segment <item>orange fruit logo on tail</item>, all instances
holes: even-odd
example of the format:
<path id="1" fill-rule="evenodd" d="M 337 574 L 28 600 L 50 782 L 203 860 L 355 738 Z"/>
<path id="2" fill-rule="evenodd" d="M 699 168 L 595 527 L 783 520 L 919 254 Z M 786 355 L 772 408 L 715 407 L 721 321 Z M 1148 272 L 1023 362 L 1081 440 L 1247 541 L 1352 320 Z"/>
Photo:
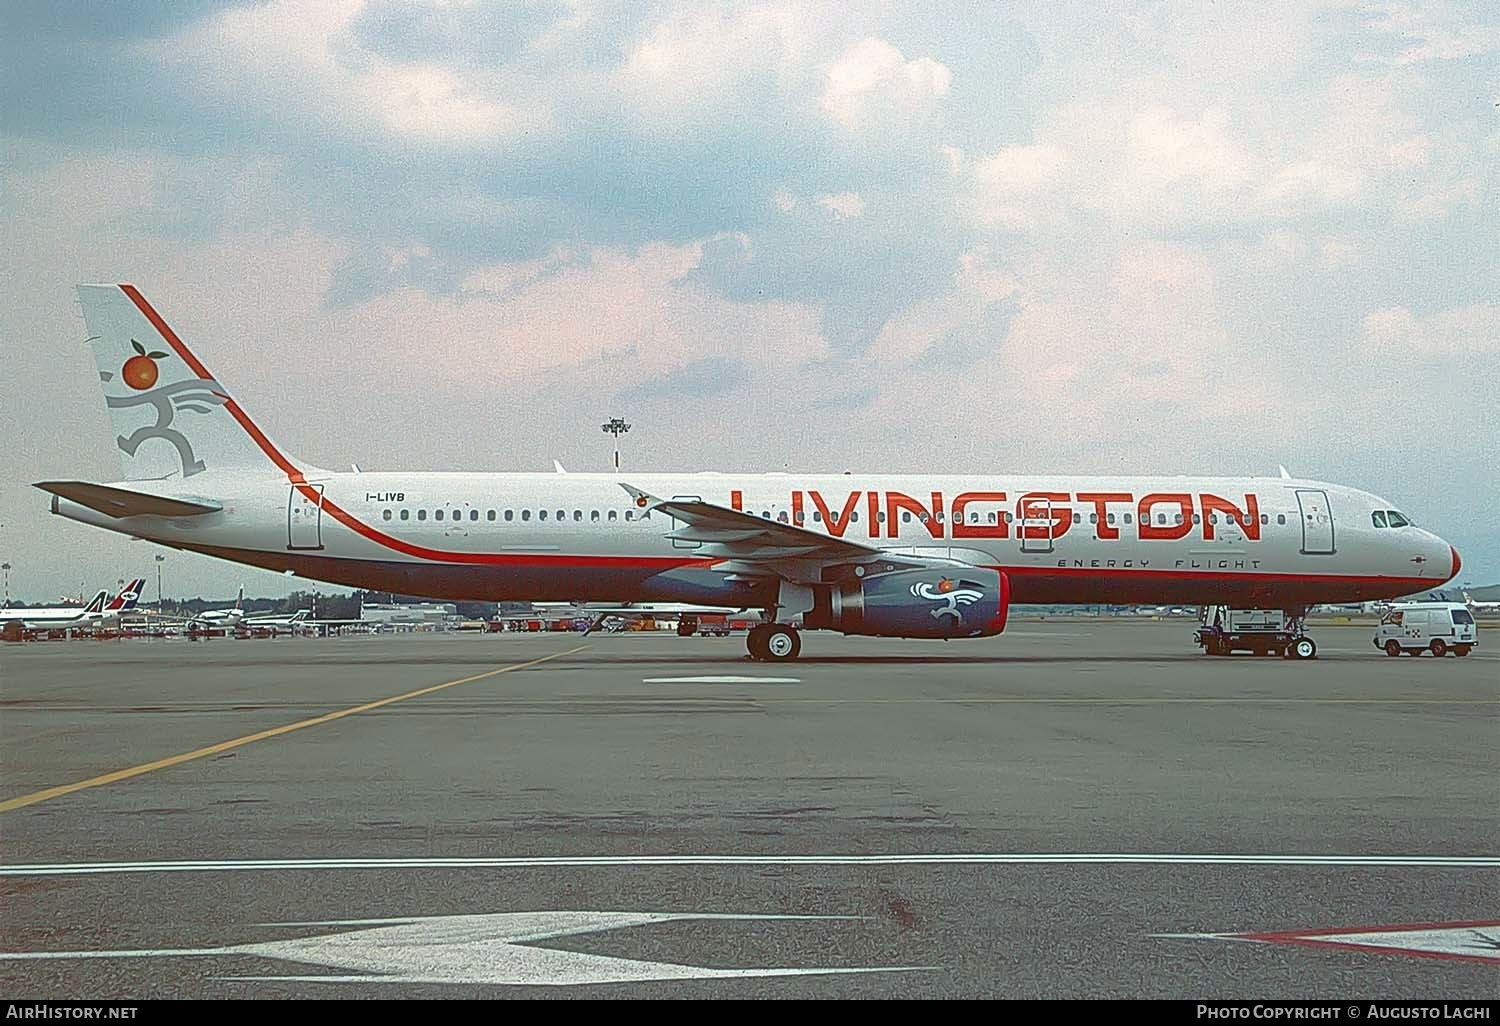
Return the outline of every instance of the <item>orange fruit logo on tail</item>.
<path id="1" fill-rule="evenodd" d="M 122 368 L 122 378 L 128 386 L 137 390 L 146 390 L 155 385 L 158 379 L 158 370 L 154 360 L 166 357 L 165 352 L 155 351 L 147 352 L 140 343 L 132 339 L 131 344 L 137 354 L 126 361 Z"/>

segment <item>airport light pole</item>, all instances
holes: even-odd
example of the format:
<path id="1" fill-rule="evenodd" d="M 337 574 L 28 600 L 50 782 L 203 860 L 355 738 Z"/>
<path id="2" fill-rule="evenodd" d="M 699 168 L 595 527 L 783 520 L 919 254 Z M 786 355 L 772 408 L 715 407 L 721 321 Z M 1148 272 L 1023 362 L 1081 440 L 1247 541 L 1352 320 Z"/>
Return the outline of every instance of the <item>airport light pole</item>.
<path id="1" fill-rule="evenodd" d="M 3 570 L 4 578 L 4 606 L 9 607 L 9 590 L 8 585 L 9 571 L 13 568 L 9 562 L 5 562 L 0 565 L 0 570 Z"/>
<path id="2" fill-rule="evenodd" d="M 158 592 L 158 614 L 162 609 L 163 598 L 162 587 L 162 564 L 164 561 L 164 556 L 156 553 L 155 558 L 157 574 Z"/>
<path id="3" fill-rule="evenodd" d="M 619 436 L 629 431 L 631 426 L 622 419 L 617 417 L 602 425 L 603 432 L 613 435 L 615 439 L 614 462 L 615 470 L 618 474 L 620 468 L 619 453 Z"/>

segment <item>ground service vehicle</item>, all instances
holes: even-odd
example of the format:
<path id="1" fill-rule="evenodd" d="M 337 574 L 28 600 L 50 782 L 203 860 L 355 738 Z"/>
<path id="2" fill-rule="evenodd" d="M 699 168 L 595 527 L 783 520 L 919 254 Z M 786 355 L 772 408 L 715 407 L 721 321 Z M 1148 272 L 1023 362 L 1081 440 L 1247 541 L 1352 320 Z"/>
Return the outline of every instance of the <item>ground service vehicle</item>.
<path id="1" fill-rule="evenodd" d="M 1455 656 L 1464 657 L 1478 645 L 1477 626 L 1471 611 L 1463 603 L 1430 602 L 1395 605 L 1384 614 L 1372 642 L 1390 657 L 1397 657 L 1404 652 L 1416 656 L 1425 650 L 1440 658 L 1451 650 Z"/>
<path id="2" fill-rule="evenodd" d="M 1257 655 L 1273 654 L 1289 658 L 1310 659 L 1316 657 L 1316 644 L 1303 634 L 1303 618 L 1290 616 L 1282 609 L 1242 609 L 1219 605 L 1205 607 L 1200 617 L 1201 625 L 1195 633 L 1195 641 L 1211 656 L 1228 655 L 1236 651 L 1249 651 Z"/>

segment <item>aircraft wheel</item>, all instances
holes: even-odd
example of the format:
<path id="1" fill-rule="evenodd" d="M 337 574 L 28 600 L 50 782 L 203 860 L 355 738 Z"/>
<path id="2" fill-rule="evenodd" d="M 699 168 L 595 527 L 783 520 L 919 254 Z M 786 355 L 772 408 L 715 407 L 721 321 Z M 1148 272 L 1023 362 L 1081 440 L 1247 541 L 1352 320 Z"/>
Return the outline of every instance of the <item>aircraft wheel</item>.
<path id="1" fill-rule="evenodd" d="M 1447 647 L 1444 641 L 1440 639 L 1435 639 L 1431 642 L 1430 649 L 1433 655 L 1438 658 L 1443 658 L 1447 652 Z"/>
<path id="2" fill-rule="evenodd" d="M 1456 657 L 1464 657 L 1468 655 L 1470 651 L 1470 647 L 1466 645 L 1459 645 L 1454 647 L 1454 653 Z"/>
<path id="3" fill-rule="evenodd" d="M 1389 657 L 1400 657 L 1402 649 L 1400 645 L 1396 640 L 1392 639 L 1387 641 L 1384 647 L 1385 654 Z"/>
<path id="4" fill-rule="evenodd" d="M 771 625 L 762 624 L 751 628 L 746 637 L 747 650 L 751 658 L 758 661 L 768 659 L 768 654 L 766 643 L 767 636 Z"/>
<path id="5" fill-rule="evenodd" d="M 796 659 L 800 652 L 800 637 L 795 629 L 778 624 L 770 627 L 764 641 L 765 658 L 774 662 L 788 662 Z"/>
<path id="6" fill-rule="evenodd" d="M 1297 659 L 1302 660 L 1315 658 L 1316 654 L 1316 645 L 1312 639 L 1304 637 L 1297 640 L 1293 643 L 1291 650 Z"/>

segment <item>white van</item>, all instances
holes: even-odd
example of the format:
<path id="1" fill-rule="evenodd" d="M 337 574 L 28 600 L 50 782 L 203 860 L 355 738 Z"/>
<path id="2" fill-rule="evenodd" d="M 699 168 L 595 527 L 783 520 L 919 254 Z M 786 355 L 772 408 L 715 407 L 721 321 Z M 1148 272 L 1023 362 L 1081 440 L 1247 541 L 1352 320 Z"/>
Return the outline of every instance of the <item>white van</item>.
<path id="1" fill-rule="evenodd" d="M 1470 611 L 1464 604 L 1440 602 L 1405 603 L 1391 607 L 1382 618 L 1374 638 L 1374 645 L 1393 658 L 1405 652 L 1417 656 L 1424 650 L 1431 651 L 1434 656 L 1443 657 L 1450 650 L 1458 657 L 1466 656 L 1478 645 L 1476 624 Z"/>

